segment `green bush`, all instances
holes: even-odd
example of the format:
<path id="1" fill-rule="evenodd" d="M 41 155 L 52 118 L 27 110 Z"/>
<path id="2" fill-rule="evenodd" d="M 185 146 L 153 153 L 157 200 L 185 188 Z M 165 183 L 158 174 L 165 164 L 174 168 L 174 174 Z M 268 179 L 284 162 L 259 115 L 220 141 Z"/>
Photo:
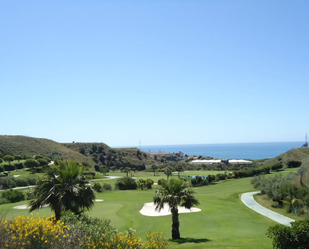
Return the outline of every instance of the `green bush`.
<path id="1" fill-rule="evenodd" d="M 191 179 L 191 183 L 193 187 L 202 186 L 208 185 L 208 179 L 206 177 L 198 176 L 199 175 L 195 176 L 196 177 Z"/>
<path id="2" fill-rule="evenodd" d="M 27 191 L 26 193 L 25 191 L 25 196 L 27 200 L 30 200 L 35 199 L 36 196 L 34 192 L 32 191 Z"/>
<path id="3" fill-rule="evenodd" d="M 11 202 L 6 198 L 1 197 L 0 200 L 0 205 L 5 204 L 7 204 Z"/>
<path id="4" fill-rule="evenodd" d="M 0 189 L 7 189 L 16 187 L 16 184 L 13 178 L 14 177 L 9 176 L 7 177 L 1 177 L 0 180 Z"/>
<path id="5" fill-rule="evenodd" d="M 36 185 L 38 181 L 40 178 L 38 175 L 31 175 L 26 179 L 28 180 L 28 184 L 31 185 Z"/>
<path id="6" fill-rule="evenodd" d="M 25 197 L 22 192 L 21 192 L 17 190 L 9 190 L 3 193 L 2 194 L 2 198 L 6 198 L 10 203 L 13 203 L 21 201 L 25 199 Z"/>
<path id="7" fill-rule="evenodd" d="M 15 170 L 15 166 L 11 165 L 4 165 L 4 170 L 7 171 L 14 171 Z"/>
<path id="8" fill-rule="evenodd" d="M 287 162 L 287 167 L 290 168 L 296 168 L 301 166 L 302 162 L 293 160 Z"/>
<path id="9" fill-rule="evenodd" d="M 151 179 L 147 179 L 146 181 L 146 185 L 147 189 L 151 189 L 153 184 L 154 184 L 154 181 Z"/>
<path id="10" fill-rule="evenodd" d="M 110 184 L 106 183 L 104 183 L 103 186 L 103 190 L 107 191 L 111 191 L 112 190 L 112 186 Z"/>
<path id="11" fill-rule="evenodd" d="M 103 190 L 102 186 L 98 183 L 94 183 L 93 189 L 97 192 L 102 192 Z"/>
<path id="12" fill-rule="evenodd" d="M 28 180 L 27 178 L 23 176 L 19 176 L 19 177 L 14 178 L 15 183 L 17 187 L 28 186 Z"/>
<path id="13" fill-rule="evenodd" d="M 293 222 L 291 223 L 291 227 L 289 227 L 282 225 L 276 225 L 269 228 L 267 232 L 267 236 L 272 239 L 273 239 L 273 248 L 278 249 L 303 249 L 308 248 L 309 242 L 309 221 L 308 219 L 306 220 Z"/>
<path id="14" fill-rule="evenodd" d="M 21 169 L 25 168 L 24 167 L 22 163 L 17 163 L 16 165 L 15 163 L 15 168 L 20 170 Z"/>
<path id="15" fill-rule="evenodd" d="M 119 179 L 118 179 L 115 184 L 115 188 L 118 189 L 122 190 L 133 189 L 137 189 L 137 184 L 135 180 L 136 179 L 134 179 L 130 177 L 124 177 Z"/>
<path id="16" fill-rule="evenodd" d="M 163 183 L 165 181 L 166 183 L 166 179 L 162 178 L 158 180 L 158 185 L 162 185 L 162 181 Z"/>

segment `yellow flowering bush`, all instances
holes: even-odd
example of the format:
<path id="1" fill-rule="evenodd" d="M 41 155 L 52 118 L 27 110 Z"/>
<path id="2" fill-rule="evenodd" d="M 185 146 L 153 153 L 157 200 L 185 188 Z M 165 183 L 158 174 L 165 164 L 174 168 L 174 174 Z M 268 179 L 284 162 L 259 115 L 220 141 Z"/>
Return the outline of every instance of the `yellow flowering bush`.
<path id="1" fill-rule="evenodd" d="M 98 219 L 85 216 L 75 216 L 71 214 L 65 221 L 56 221 L 54 217 L 33 217 L 32 213 L 30 217 L 20 216 L 13 218 L 0 220 L 0 249 L 4 248 L 15 249 L 45 249 L 75 248 L 88 249 L 92 248 L 121 249 L 164 249 L 168 247 L 169 243 L 162 233 L 155 232 L 146 234 L 146 241 L 142 243 L 142 239 L 138 237 L 132 228 L 121 234 L 115 229 L 111 227 L 109 221 L 103 221 Z"/>
<path id="2" fill-rule="evenodd" d="M 30 217 L 20 216 L 10 219 L 6 219 L 2 221 L 1 231 L 3 229 L 2 233 L 5 232 L 9 235 L 6 236 L 5 247 L 10 248 L 27 248 L 31 249 L 40 248 L 44 249 L 45 248 L 59 247 L 65 243 L 69 243 L 69 234 L 70 228 L 64 225 L 60 220 L 56 222 L 53 216 L 40 218 L 38 215 L 34 218 L 32 213 Z M 67 237 L 63 241 L 58 238 L 63 238 L 63 236 Z"/>

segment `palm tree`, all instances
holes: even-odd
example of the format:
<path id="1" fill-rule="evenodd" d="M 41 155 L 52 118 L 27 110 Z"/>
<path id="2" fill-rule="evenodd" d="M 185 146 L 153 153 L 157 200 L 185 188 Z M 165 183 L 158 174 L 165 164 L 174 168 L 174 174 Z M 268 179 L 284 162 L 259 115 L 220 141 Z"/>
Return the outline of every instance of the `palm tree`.
<path id="1" fill-rule="evenodd" d="M 49 205 L 55 213 L 55 219 L 60 220 L 61 212 L 69 210 L 77 214 L 81 212 L 85 209 L 89 210 L 94 204 L 95 195 L 93 189 L 88 184 L 89 182 L 82 173 L 82 168 L 78 163 L 69 161 L 62 164 L 59 170 L 49 171 L 42 180 L 40 180 L 34 190 L 35 195 L 36 193 L 36 198 L 30 202 L 30 212 L 36 209 L 42 208 L 45 205 Z"/>
<path id="2" fill-rule="evenodd" d="M 167 182 L 169 180 L 169 176 L 172 174 L 173 170 L 174 169 L 170 166 L 169 166 L 165 168 L 164 173 L 165 174 L 167 175 Z"/>
<path id="3" fill-rule="evenodd" d="M 194 206 L 199 204 L 198 199 L 194 195 L 194 191 L 189 187 L 188 183 L 180 179 L 172 179 L 168 182 L 169 181 L 163 181 L 159 189 L 155 191 L 154 202 L 155 206 L 156 204 L 155 210 L 159 211 L 163 208 L 165 203 L 168 204 L 170 210 L 172 214 L 172 239 L 179 239 L 180 237 L 179 227 L 180 225 L 179 221 L 178 206 L 181 206 L 189 209 Z"/>

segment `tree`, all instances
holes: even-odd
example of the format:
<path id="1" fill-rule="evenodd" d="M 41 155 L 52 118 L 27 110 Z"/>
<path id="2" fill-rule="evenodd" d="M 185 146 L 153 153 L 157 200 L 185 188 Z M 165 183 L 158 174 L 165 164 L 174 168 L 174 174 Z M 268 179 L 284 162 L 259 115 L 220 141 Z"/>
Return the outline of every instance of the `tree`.
<path id="1" fill-rule="evenodd" d="M 178 173 L 178 178 L 180 178 L 180 172 L 184 171 L 184 164 L 183 163 L 179 163 L 175 165 L 177 166 L 175 168 Z"/>
<path id="2" fill-rule="evenodd" d="M 171 175 L 173 171 L 172 167 L 169 166 L 165 168 L 164 173 L 165 174 L 167 175 L 167 182 L 169 180 L 169 176 Z"/>
<path id="3" fill-rule="evenodd" d="M 302 162 L 300 161 L 290 160 L 292 161 L 288 161 L 287 163 L 287 167 L 290 168 L 296 168 L 301 166 Z"/>
<path id="4" fill-rule="evenodd" d="M 49 205 L 54 212 L 57 220 L 60 220 L 61 212 L 69 210 L 77 214 L 81 213 L 85 209 L 89 210 L 94 204 L 95 195 L 93 189 L 89 186 L 89 182 L 82 173 L 82 168 L 77 162 L 67 161 L 61 164 L 58 172 L 50 171 L 46 174 L 42 180 L 40 180 L 34 190 L 37 198 L 30 202 L 30 211 L 41 208 L 45 205 Z"/>
<path id="5" fill-rule="evenodd" d="M 155 172 L 158 167 L 156 164 L 152 164 L 154 165 L 151 165 L 151 169 L 153 170 L 154 174 L 155 177 Z"/>
<path id="6" fill-rule="evenodd" d="M 4 161 L 9 163 L 10 166 L 11 164 L 11 163 L 14 159 L 13 160 L 13 156 L 7 155 L 6 154 L 3 158 Z"/>
<path id="7" fill-rule="evenodd" d="M 194 191 L 189 187 L 188 183 L 180 179 L 172 179 L 168 182 L 163 181 L 160 187 L 155 193 L 154 200 L 154 204 L 156 205 L 155 209 L 159 211 L 163 208 L 165 203 L 168 204 L 170 210 L 172 214 L 172 239 L 179 239 L 180 237 L 179 227 L 180 225 L 179 221 L 178 206 L 181 206 L 189 209 L 194 206 L 199 204 L 198 199 L 194 195 Z"/>
<path id="8" fill-rule="evenodd" d="M 298 187 L 295 185 L 291 184 L 288 184 L 281 186 L 281 191 L 282 191 L 285 198 L 285 200 L 287 200 L 289 205 L 288 210 L 288 212 L 292 212 L 293 206 L 293 201 L 297 196 L 298 198 Z"/>
<path id="9" fill-rule="evenodd" d="M 123 171 L 125 172 L 127 177 L 128 177 L 129 172 L 130 174 L 131 168 L 130 167 L 126 167 Z"/>
<path id="10" fill-rule="evenodd" d="M 14 160 L 17 160 L 19 164 L 20 160 L 21 160 L 24 158 L 20 155 L 14 155 Z"/>
<path id="11" fill-rule="evenodd" d="M 36 160 L 32 159 L 28 159 L 24 162 L 24 166 L 27 168 L 32 168 L 39 167 L 40 165 L 40 163 Z"/>

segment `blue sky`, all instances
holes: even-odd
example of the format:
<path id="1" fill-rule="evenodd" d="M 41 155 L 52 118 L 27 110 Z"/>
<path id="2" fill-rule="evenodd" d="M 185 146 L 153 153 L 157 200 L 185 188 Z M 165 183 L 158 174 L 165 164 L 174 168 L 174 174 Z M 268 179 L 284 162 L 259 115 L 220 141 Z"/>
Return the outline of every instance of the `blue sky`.
<path id="1" fill-rule="evenodd" d="M 308 96 L 309 84 L 309 4 L 308 0 L 282 1 L 213 0 L 203 1 L 94 1 L 21 1 L 1 0 L 0 5 L 0 37 L 1 135 L 23 135 L 46 138 L 61 142 L 104 142 L 111 146 L 139 146 L 139 139 L 145 145 L 302 141 L 309 130 Z"/>

